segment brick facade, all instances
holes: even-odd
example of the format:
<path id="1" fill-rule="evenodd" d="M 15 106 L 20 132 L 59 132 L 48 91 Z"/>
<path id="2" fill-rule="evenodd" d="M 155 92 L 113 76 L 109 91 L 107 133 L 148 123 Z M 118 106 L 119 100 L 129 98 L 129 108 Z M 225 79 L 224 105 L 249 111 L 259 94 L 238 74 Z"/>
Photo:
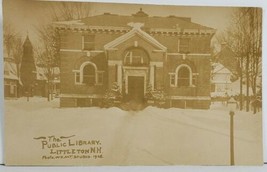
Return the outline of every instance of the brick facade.
<path id="1" fill-rule="evenodd" d="M 132 93 L 139 93 L 128 85 L 133 83 L 129 80 L 135 79 L 141 83 L 140 88 L 144 92 L 139 95 L 144 96 L 148 91 L 148 87 L 152 86 L 152 90 L 159 90 L 164 91 L 166 107 L 195 108 L 209 108 L 210 102 L 210 41 L 215 31 L 214 29 L 199 25 L 191 22 L 189 18 L 183 20 L 178 17 L 174 19 L 166 17 L 161 19 L 171 24 L 182 27 L 178 29 L 159 27 L 157 23 L 153 29 L 153 17 L 143 16 L 129 16 L 125 25 L 122 23 L 117 26 L 109 26 L 108 22 L 103 26 L 94 19 L 101 17 L 103 21 L 118 17 L 120 17 L 116 15 L 112 16 L 106 15 L 94 16 L 79 21 L 84 23 L 83 25 L 77 24 L 68 25 L 68 23 L 55 23 L 55 27 L 59 30 L 61 38 L 61 49 L 60 53 L 61 61 L 61 100 L 60 107 L 90 106 L 98 106 L 101 102 L 107 90 L 111 89 L 113 82 L 117 83 L 121 93 L 125 97 Z"/>

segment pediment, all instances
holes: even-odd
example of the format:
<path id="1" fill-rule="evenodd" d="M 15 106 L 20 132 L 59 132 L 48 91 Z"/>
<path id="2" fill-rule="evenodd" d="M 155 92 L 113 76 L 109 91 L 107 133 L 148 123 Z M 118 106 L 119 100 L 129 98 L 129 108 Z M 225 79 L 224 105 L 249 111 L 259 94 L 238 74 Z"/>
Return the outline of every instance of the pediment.
<path id="1" fill-rule="evenodd" d="M 134 27 L 134 28 L 127 33 L 123 35 L 108 43 L 104 46 L 105 50 L 108 50 L 116 48 L 118 45 L 122 44 L 128 40 L 136 36 L 137 36 L 146 41 L 150 44 L 157 48 L 159 50 L 165 51 L 168 49 L 160 43 L 154 38 L 150 35 L 139 28 Z"/>

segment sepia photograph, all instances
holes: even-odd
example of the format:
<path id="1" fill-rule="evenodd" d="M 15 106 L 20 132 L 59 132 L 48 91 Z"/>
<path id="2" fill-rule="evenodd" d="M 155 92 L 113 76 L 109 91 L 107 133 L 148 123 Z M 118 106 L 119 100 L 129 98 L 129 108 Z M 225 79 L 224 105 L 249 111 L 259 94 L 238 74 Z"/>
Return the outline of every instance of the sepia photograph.
<path id="1" fill-rule="evenodd" d="M 262 102 L 262 7 L 228 7 L 188 6 L 116 3 L 46 1 L 21 0 L 3 0 L 3 45 L 4 121 L 4 165 L 36 165 L 127 166 L 213 165 L 263 165 Z"/>

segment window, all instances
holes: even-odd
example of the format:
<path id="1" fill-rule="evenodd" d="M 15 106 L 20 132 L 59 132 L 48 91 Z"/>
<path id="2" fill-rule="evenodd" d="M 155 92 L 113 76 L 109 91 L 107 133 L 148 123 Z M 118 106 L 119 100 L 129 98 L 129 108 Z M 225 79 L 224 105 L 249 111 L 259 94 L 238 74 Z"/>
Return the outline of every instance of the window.
<path id="1" fill-rule="evenodd" d="M 98 84 L 98 85 L 102 85 L 104 81 L 104 71 L 99 71 L 98 72 L 97 67 L 94 63 L 87 61 L 82 64 L 79 70 L 74 70 L 75 74 L 75 84 L 85 84 L 91 86 Z"/>
<path id="2" fill-rule="evenodd" d="M 211 92 L 215 92 L 215 87 L 216 89 L 215 85 L 216 84 L 211 84 Z"/>
<path id="3" fill-rule="evenodd" d="M 83 45 L 82 46 L 83 50 L 93 50 L 94 49 L 94 45 L 95 37 L 94 35 L 86 35 L 82 37 L 83 41 L 82 42 Z"/>
<path id="4" fill-rule="evenodd" d="M 60 38 L 60 47 L 63 48 L 67 48 L 68 42 L 67 34 L 62 34 Z"/>
<path id="5" fill-rule="evenodd" d="M 175 74 L 173 73 L 171 74 L 170 75 L 170 86 L 173 87 L 175 86 Z"/>
<path id="6" fill-rule="evenodd" d="M 197 82 L 197 75 L 195 74 L 193 74 L 192 79 L 192 85 L 195 86 L 196 86 Z"/>
<path id="7" fill-rule="evenodd" d="M 132 49 L 126 52 L 124 59 L 124 63 L 125 65 L 140 66 L 148 65 L 149 63 L 149 59 L 147 54 L 144 50 L 136 48 L 134 49 Z"/>
<path id="8" fill-rule="evenodd" d="M 181 67 L 178 71 L 178 77 L 177 84 L 178 82 L 178 87 L 185 86 L 190 86 L 190 72 L 188 68 L 189 67 Z"/>
<path id="9" fill-rule="evenodd" d="M 10 85 L 10 94 L 15 94 L 15 87 L 17 86 L 13 85 Z"/>
<path id="10" fill-rule="evenodd" d="M 176 68 L 175 73 L 170 73 L 170 86 L 173 87 L 190 87 L 195 85 L 196 83 L 197 75 L 199 74 L 195 73 L 193 74 L 190 66 L 186 64 L 181 64 Z"/>
<path id="11" fill-rule="evenodd" d="M 217 84 L 216 86 L 217 92 L 224 92 L 225 90 L 225 85 L 223 84 Z"/>
<path id="12" fill-rule="evenodd" d="M 132 64 L 134 65 L 143 64 L 144 62 L 143 61 L 143 57 L 139 56 L 132 56 Z"/>
<path id="13" fill-rule="evenodd" d="M 178 41 L 178 52 L 183 53 L 188 53 L 189 51 L 189 47 L 190 39 L 188 38 L 180 38 Z"/>
<path id="14" fill-rule="evenodd" d="M 75 72 L 75 83 L 80 83 L 80 72 Z"/>
<path id="15" fill-rule="evenodd" d="M 90 64 L 87 64 L 83 69 L 83 83 L 87 84 L 88 85 L 94 85 L 95 83 L 96 77 L 95 79 L 96 75 L 96 71 L 94 66 Z"/>
<path id="16" fill-rule="evenodd" d="M 103 83 L 103 71 L 98 71 L 98 77 L 97 84 L 102 85 Z"/>

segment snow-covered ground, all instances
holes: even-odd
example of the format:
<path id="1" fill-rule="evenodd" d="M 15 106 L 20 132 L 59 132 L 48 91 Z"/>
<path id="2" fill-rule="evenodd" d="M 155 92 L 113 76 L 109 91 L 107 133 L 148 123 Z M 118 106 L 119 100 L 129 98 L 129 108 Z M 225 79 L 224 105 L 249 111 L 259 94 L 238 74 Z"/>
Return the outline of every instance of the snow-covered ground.
<path id="1" fill-rule="evenodd" d="M 7 158 L 12 159 L 11 163 L 24 164 L 32 164 L 30 161 L 34 159 L 36 164 L 53 164 L 57 165 L 61 164 L 92 165 L 176 165 L 180 164 L 187 165 L 229 165 L 230 160 L 229 133 L 229 112 L 225 106 L 219 103 L 212 104 L 211 110 L 176 109 L 178 108 L 163 109 L 152 107 L 148 107 L 140 112 L 128 112 L 117 108 L 101 109 L 96 107 L 86 108 L 59 108 L 59 100 L 56 99 L 51 102 L 41 98 L 31 98 L 28 103 L 24 97 L 17 100 L 5 100 L 5 132 L 8 133 L 5 141 L 6 145 L 10 152 Z M 75 135 L 76 138 L 85 139 L 100 139 L 103 149 L 103 159 L 67 159 L 62 162 L 55 160 L 49 160 L 45 161 L 41 160 L 40 155 L 44 153 L 39 144 L 32 138 L 40 136 L 48 136 L 50 135 L 63 136 L 70 135 Z M 261 113 L 255 114 L 237 111 L 234 117 L 235 153 L 235 164 L 239 165 L 252 164 L 259 164 L 262 160 L 262 117 Z M 31 151 L 36 152 L 38 155 L 32 155 Z"/>

